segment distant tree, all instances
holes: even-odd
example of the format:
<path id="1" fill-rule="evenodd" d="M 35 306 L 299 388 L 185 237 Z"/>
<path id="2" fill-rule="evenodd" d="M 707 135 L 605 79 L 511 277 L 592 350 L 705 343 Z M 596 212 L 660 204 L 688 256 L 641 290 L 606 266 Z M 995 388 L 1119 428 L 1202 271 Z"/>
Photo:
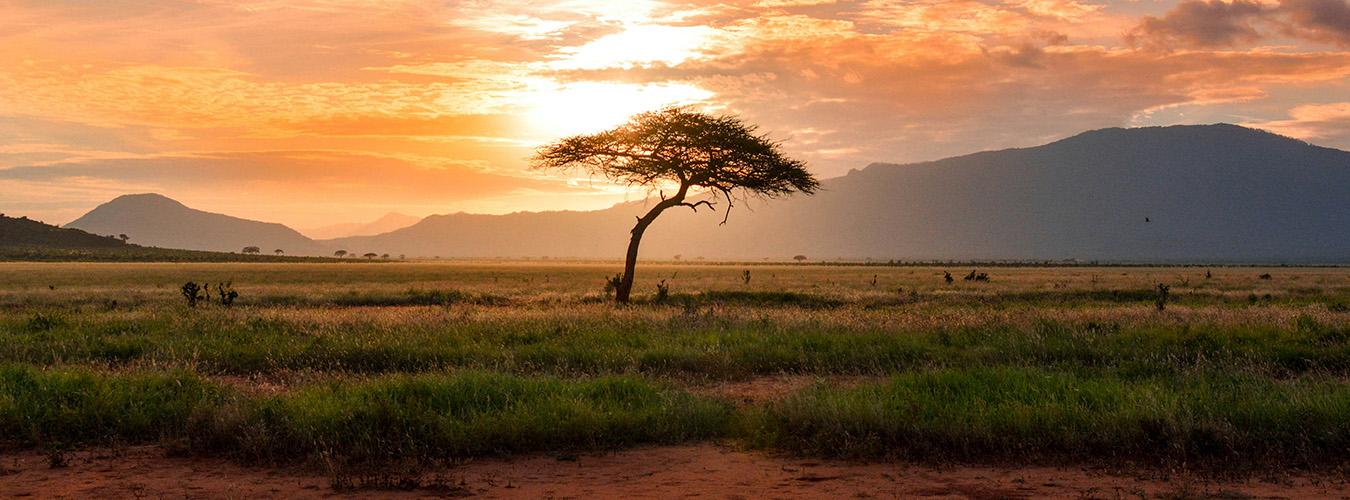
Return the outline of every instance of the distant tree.
<path id="1" fill-rule="evenodd" d="M 247 254 L 259 254 L 261 251 L 260 247 L 256 246 L 247 246 L 242 249 L 242 253 Z"/>
<path id="2" fill-rule="evenodd" d="M 362 256 L 368 259 L 372 259 L 379 256 L 379 254 L 372 252 L 368 252 Z"/>
<path id="3" fill-rule="evenodd" d="M 404 254 L 400 254 L 399 256 L 399 260 L 406 260 L 406 255 Z"/>
<path id="4" fill-rule="evenodd" d="M 119 234 L 118 237 L 124 244 L 128 242 L 129 240 L 129 236 L 125 234 Z"/>
<path id="5" fill-rule="evenodd" d="M 802 262 L 807 260 L 807 257 L 804 255 L 794 255 L 793 260 L 798 262 Z"/>
<path id="6" fill-rule="evenodd" d="M 284 250 L 278 248 L 274 250 L 274 254 L 279 255 L 277 256 L 282 255 L 285 253 Z"/>
<path id="7" fill-rule="evenodd" d="M 387 260 L 390 259 L 390 254 L 385 253 L 385 254 L 380 255 L 381 259 Z"/>
<path id="8" fill-rule="evenodd" d="M 673 256 L 673 260 L 677 261 L 681 260 L 682 256 L 681 254 L 677 254 Z"/>
<path id="9" fill-rule="evenodd" d="M 631 231 L 622 280 L 615 293 L 615 301 L 627 304 L 633 284 L 640 241 L 646 230 L 665 209 L 686 207 L 696 211 L 702 205 L 714 210 L 715 197 L 719 196 L 726 202 L 723 223 L 727 221 L 734 199 L 748 196 L 775 197 L 790 195 L 795 192 L 814 193 L 820 185 L 801 161 L 788 158 L 782 152 L 779 144 L 756 132 L 755 127 L 731 116 L 714 116 L 678 106 L 635 115 L 628 123 L 604 132 L 569 137 L 539 149 L 532 161 L 534 168 L 563 170 L 576 169 L 617 182 L 654 189 L 665 184 L 679 185 L 670 197 L 660 190 L 661 200 L 637 220 Z M 711 199 L 690 202 L 691 190 L 707 191 Z"/>
<path id="10" fill-rule="evenodd" d="M 337 250 L 334 254 L 334 256 L 340 258 L 344 257 L 349 253 L 345 250 Z"/>

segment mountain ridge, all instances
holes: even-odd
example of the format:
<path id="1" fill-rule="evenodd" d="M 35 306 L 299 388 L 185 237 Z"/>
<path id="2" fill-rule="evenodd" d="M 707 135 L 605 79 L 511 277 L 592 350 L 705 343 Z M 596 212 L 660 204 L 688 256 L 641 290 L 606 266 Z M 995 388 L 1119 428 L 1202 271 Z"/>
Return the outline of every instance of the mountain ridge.
<path id="1" fill-rule="evenodd" d="M 395 212 L 389 212 L 375 220 L 363 223 L 342 223 L 297 230 L 302 234 L 316 241 L 353 236 L 367 236 L 380 234 L 403 228 L 418 222 L 423 218 Z"/>
<path id="2" fill-rule="evenodd" d="M 754 214 L 738 206 L 726 228 L 682 210 L 667 212 L 646 234 L 641 255 L 667 259 L 676 254 L 727 259 L 785 259 L 799 253 L 819 258 L 875 259 L 1040 260 L 1279 262 L 1350 261 L 1350 236 L 1336 228 L 1350 227 L 1350 208 L 1335 197 L 1350 190 L 1350 153 L 1246 127 L 1224 124 L 1214 125 L 1098 129 L 1039 146 L 980 152 L 938 160 L 900 165 L 880 162 L 825 181 L 819 195 L 751 204 Z M 416 225 L 375 238 L 343 239 L 338 244 L 378 247 L 412 255 L 617 257 L 624 247 L 628 227 L 644 202 L 624 203 L 580 217 L 563 212 L 533 212 L 496 216 L 454 215 L 431 217 Z M 479 227 L 484 216 L 510 228 L 491 233 Z M 561 225 L 571 227 L 570 235 L 558 234 Z M 512 238 L 507 232 L 534 236 Z"/>
<path id="3" fill-rule="evenodd" d="M 63 227 L 79 229 L 94 233 L 127 234 L 133 242 L 146 246 L 224 252 L 237 252 L 248 246 L 258 246 L 263 252 L 273 252 L 276 248 L 295 255 L 318 255 L 324 253 L 324 247 L 283 224 L 250 220 L 190 208 L 178 201 L 156 193 L 125 194 L 99 206 Z"/>
<path id="4" fill-rule="evenodd" d="M 814 259 L 987 260 L 1028 260 L 1063 259 L 1153 262 L 1350 262 L 1350 205 L 1343 200 L 1350 191 L 1350 153 L 1255 129 L 1230 124 L 1096 129 L 1038 146 L 988 151 L 907 165 L 878 162 L 823 181 L 823 189 L 816 196 L 738 203 L 726 227 L 716 224 L 722 217 L 676 209 L 663 214 L 643 240 L 642 257 L 669 258 L 676 254 L 722 259 L 786 259 L 801 253 Z M 431 215 L 409 226 L 380 234 L 312 241 L 316 252 L 347 251 L 450 257 L 539 257 L 614 258 L 621 255 L 634 216 L 644 212 L 651 200 L 637 200 L 594 211 L 540 211 L 497 215 L 460 213 Z"/>

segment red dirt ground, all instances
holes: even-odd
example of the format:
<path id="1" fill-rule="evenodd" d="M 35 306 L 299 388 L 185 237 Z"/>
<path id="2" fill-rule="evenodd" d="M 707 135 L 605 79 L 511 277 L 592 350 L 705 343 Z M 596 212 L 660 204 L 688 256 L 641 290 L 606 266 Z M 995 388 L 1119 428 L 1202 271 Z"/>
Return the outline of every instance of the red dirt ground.
<path id="1" fill-rule="evenodd" d="M 469 494 L 484 497 L 543 498 L 688 497 L 739 498 L 1015 498 L 1138 498 L 1142 497 L 1297 498 L 1350 498 L 1350 487 L 1343 478 L 1296 476 L 1273 482 L 1255 479 L 1235 482 L 1211 482 L 1193 478 L 1145 478 L 1118 476 L 1085 469 L 1054 467 L 944 467 L 786 458 L 711 444 L 659 447 L 560 458 L 538 455 L 510 458 L 481 459 L 433 473 L 443 479 L 442 487 L 409 491 L 391 490 L 334 491 L 326 474 L 303 469 L 247 467 L 221 459 L 168 457 L 163 450 L 150 446 L 70 453 L 67 467 L 51 468 L 46 455 L 35 451 L 0 456 L 0 497 L 139 498 L 247 498 L 270 497 L 301 498 L 359 496 L 457 496 Z"/>

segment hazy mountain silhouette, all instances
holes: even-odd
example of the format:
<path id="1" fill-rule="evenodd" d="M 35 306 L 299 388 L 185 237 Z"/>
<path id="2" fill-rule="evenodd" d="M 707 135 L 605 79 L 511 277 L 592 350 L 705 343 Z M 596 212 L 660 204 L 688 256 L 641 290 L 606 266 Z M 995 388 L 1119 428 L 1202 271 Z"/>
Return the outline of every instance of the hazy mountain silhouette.
<path id="1" fill-rule="evenodd" d="M 718 226 L 721 215 L 670 210 L 654 224 L 643 239 L 642 256 L 666 259 L 676 254 L 722 259 L 785 259 L 800 253 L 818 261 L 839 258 L 908 259 L 1062 259 L 1131 261 L 1296 262 L 1350 262 L 1350 153 L 1234 125 L 1210 125 L 1096 130 L 1038 147 L 988 152 L 908 165 L 874 164 L 843 177 L 825 180 L 820 194 L 738 206 L 725 226 Z M 602 211 L 431 216 L 410 227 L 375 236 L 342 238 L 326 242 L 351 250 L 423 256 L 511 257 L 524 256 L 620 258 L 635 216 L 642 214 L 644 203 L 626 203 Z"/>
<path id="2" fill-rule="evenodd" d="M 353 236 L 364 236 L 381 234 L 410 226 L 418 222 L 421 218 L 400 213 L 390 212 L 374 221 L 366 223 L 343 223 L 299 230 L 306 236 L 313 239 L 329 239 Z"/>
<path id="3" fill-rule="evenodd" d="M 239 252 L 244 246 L 257 246 L 267 253 L 279 248 L 292 255 L 311 255 L 325 253 L 326 248 L 282 224 L 255 221 L 192 209 L 174 200 L 158 194 L 135 194 L 121 196 L 100 206 L 65 226 L 99 234 L 128 234 L 131 242 L 145 246 L 182 249 Z"/>
<path id="4" fill-rule="evenodd" d="M 52 248 L 110 248 L 126 246 L 124 242 L 116 237 L 96 235 L 77 229 L 61 228 L 23 217 L 14 218 L 0 214 L 0 246 L 28 246 Z"/>

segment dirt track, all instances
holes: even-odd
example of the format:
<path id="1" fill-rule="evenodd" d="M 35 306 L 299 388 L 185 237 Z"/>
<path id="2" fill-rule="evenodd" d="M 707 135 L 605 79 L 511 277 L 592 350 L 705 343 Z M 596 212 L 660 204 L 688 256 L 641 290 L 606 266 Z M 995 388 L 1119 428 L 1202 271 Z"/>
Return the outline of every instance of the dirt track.
<path id="1" fill-rule="evenodd" d="M 218 459 L 168 457 L 156 447 L 136 447 L 115 451 L 88 451 L 69 454 L 67 467 L 51 468 L 47 455 L 32 451 L 0 457 L 0 497 L 159 498 L 245 498 L 268 497 L 305 498 L 343 496 L 463 496 L 535 498 L 635 497 L 790 498 L 944 497 L 949 498 L 1133 498 L 1161 496 L 1243 498 L 1325 498 L 1350 497 L 1350 489 L 1343 479 L 1305 477 L 1216 483 L 1193 478 L 1134 478 L 1072 468 L 1034 467 L 932 467 L 898 464 L 864 464 L 778 457 L 708 444 L 579 455 L 575 457 L 531 456 L 508 459 L 482 459 L 432 474 L 441 480 L 434 486 L 410 491 L 388 490 L 333 491 L 328 475 L 296 468 L 253 468 Z"/>

